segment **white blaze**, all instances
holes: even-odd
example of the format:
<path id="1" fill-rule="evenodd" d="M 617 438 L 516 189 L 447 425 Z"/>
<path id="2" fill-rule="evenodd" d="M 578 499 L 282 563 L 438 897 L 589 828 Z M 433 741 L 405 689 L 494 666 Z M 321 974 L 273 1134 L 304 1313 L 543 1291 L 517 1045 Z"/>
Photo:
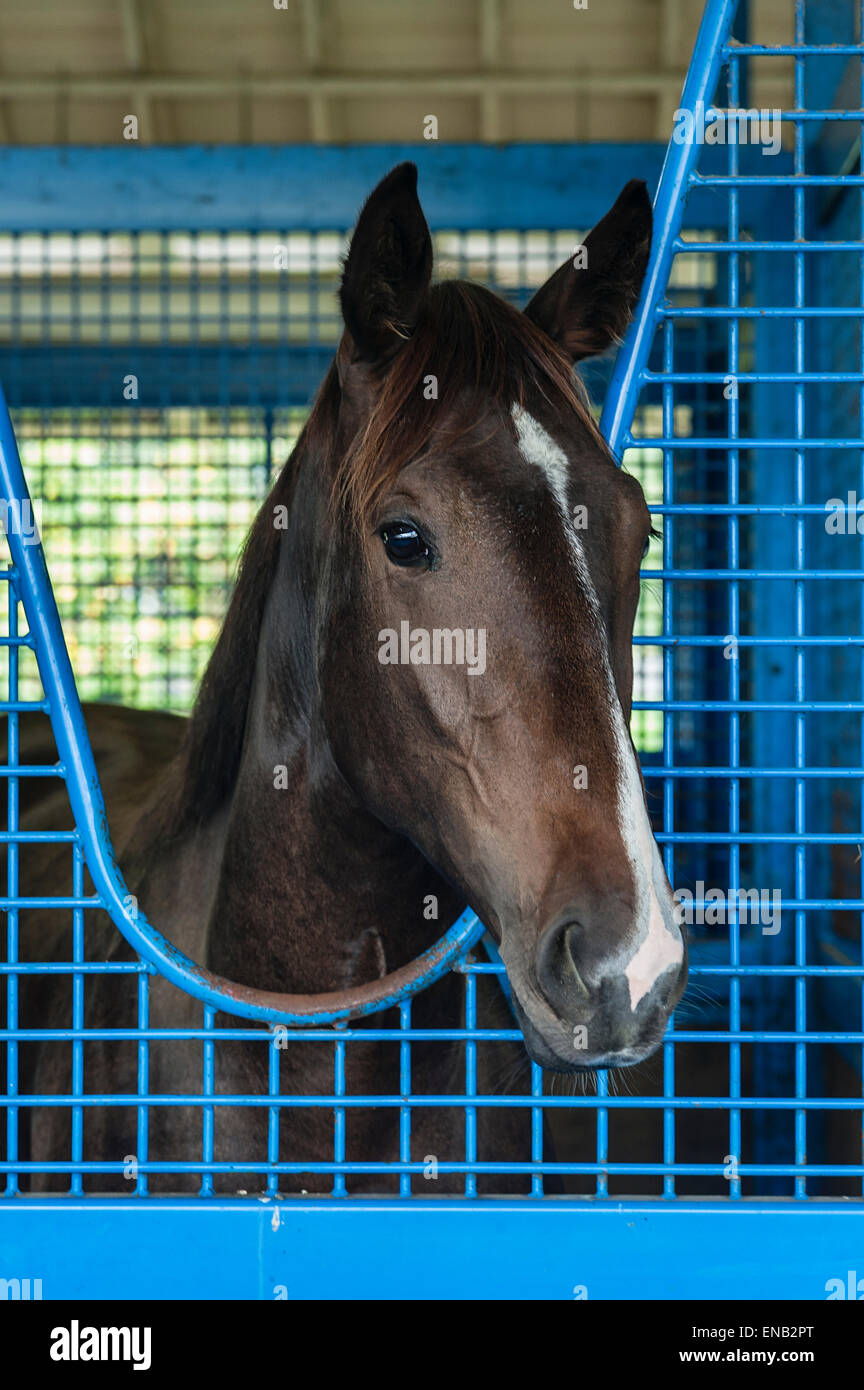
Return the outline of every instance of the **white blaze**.
<path id="1" fill-rule="evenodd" d="M 545 476 L 560 513 L 573 562 L 595 623 L 600 659 L 609 694 L 609 709 L 615 740 L 619 778 L 616 794 L 622 841 L 634 875 L 640 944 L 623 970 L 629 986 L 631 1010 L 635 1008 L 665 971 L 683 960 L 683 940 L 666 927 L 656 889 L 656 874 L 664 882 L 658 848 L 650 826 L 635 756 L 625 723 L 612 673 L 599 603 L 579 535 L 573 528 L 567 493 L 569 466 L 566 454 L 537 420 L 520 407 L 512 407 L 520 449 L 526 461 L 539 468 Z"/>

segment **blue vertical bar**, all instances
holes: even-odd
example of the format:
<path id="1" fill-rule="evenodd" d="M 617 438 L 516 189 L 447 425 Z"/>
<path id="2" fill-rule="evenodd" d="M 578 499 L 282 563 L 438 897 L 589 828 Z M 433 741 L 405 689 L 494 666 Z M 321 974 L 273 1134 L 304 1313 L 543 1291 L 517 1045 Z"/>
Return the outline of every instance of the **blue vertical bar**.
<path id="1" fill-rule="evenodd" d="M 202 1102 L 202 1164 L 212 1164 L 214 1160 L 214 1106 Z M 214 1042 L 207 1038 L 203 1043 L 203 1059 L 202 1094 L 204 1098 L 213 1096 L 215 1091 L 215 1067 Z M 212 1196 L 214 1191 L 213 1173 L 209 1171 L 203 1171 L 200 1192 L 200 1196 Z M 205 1005 L 203 1012 L 205 1031 L 212 1031 L 215 1025 L 215 1010 Z"/>
<path id="2" fill-rule="evenodd" d="M 268 1131 L 267 1146 L 269 1170 L 267 1176 L 267 1193 L 271 1196 L 278 1195 L 279 1177 L 275 1167 L 279 1160 L 280 1136 L 280 1106 L 274 1105 L 268 1108 Z M 279 1040 L 282 1035 L 282 1030 L 275 1030 L 268 1044 L 268 1094 L 272 1097 L 278 1097 L 280 1093 L 280 1071 Z"/>
<path id="3" fill-rule="evenodd" d="M 750 108 L 750 77 L 751 61 L 749 57 L 736 58 L 736 71 L 737 95 L 734 100 L 730 97 L 730 104 L 739 108 Z M 750 0 L 739 0 L 731 30 L 731 39 L 745 46 L 750 40 Z"/>
<path id="4" fill-rule="evenodd" d="M 74 971 L 72 979 L 72 1030 L 79 1034 L 84 1029 L 84 975 L 79 971 Z M 79 1036 L 72 1043 L 72 1095 L 78 1097 L 83 1096 L 84 1066 L 84 1042 Z M 71 1142 L 71 1158 L 74 1163 L 80 1163 L 83 1158 L 83 1108 L 78 1105 L 72 1107 Z M 84 960 L 84 909 L 76 906 L 73 910 L 73 964 L 80 965 Z M 73 847 L 73 898 L 80 899 L 84 893 L 84 861 L 81 846 L 77 842 Z M 78 1196 L 83 1190 L 81 1172 L 73 1172 L 71 1176 L 71 1193 Z"/>
<path id="5" fill-rule="evenodd" d="M 544 1155 L 543 1150 L 544 1131 L 543 1122 L 543 1107 L 536 1106 L 531 1109 L 531 1152 L 532 1162 L 542 1164 Z M 543 1069 L 532 1060 L 531 1065 L 531 1095 L 540 1099 L 543 1095 Z M 531 1196 L 541 1198 L 544 1194 L 544 1180 L 542 1172 L 534 1172 L 531 1181 Z"/>
<path id="6" fill-rule="evenodd" d="M 346 1160 L 346 1114 L 345 1107 L 336 1105 L 334 1109 L 334 1162 L 342 1166 Z M 334 1096 L 343 1098 L 346 1094 L 346 1044 L 344 1040 L 337 1040 L 334 1045 Z M 344 1170 L 337 1170 L 334 1174 L 332 1193 L 336 1198 L 347 1195 L 346 1179 Z"/>
<path id="7" fill-rule="evenodd" d="M 668 838 L 663 848 L 664 867 L 671 885 L 675 888 L 675 849 L 673 837 L 675 826 L 675 779 L 668 774 L 675 764 L 675 714 L 668 709 L 663 711 L 663 765 L 667 774 L 663 781 L 663 831 Z M 675 626 L 675 579 L 662 581 L 662 630 L 664 638 L 671 636 Z M 673 701 L 675 692 L 674 647 L 670 641 L 662 645 L 663 699 L 665 703 Z M 662 436 L 668 440 L 674 433 L 674 386 L 667 378 L 662 385 Z M 670 514 L 664 517 L 662 541 L 664 571 L 671 572 L 675 564 L 675 517 Z M 675 503 L 674 451 L 664 447 L 662 454 L 663 503 Z M 674 1162 L 676 1136 L 675 1108 L 668 1107 L 663 1113 L 664 1147 L 664 1162 Z M 674 370 L 675 330 L 673 321 L 668 319 L 663 324 L 663 371 L 666 376 Z M 674 1045 L 664 1042 L 664 1096 L 675 1097 Z M 676 1194 L 674 1173 L 664 1174 L 663 1189 L 665 1198 L 674 1198 Z"/>
<path id="8" fill-rule="evenodd" d="M 675 1165 L 676 1134 L 674 1123 L 675 1110 L 670 1107 L 664 1110 L 663 1151 L 663 1163 L 671 1167 Z M 675 1064 L 675 1045 L 668 1042 L 663 1044 L 663 1090 L 664 1098 L 674 1098 L 676 1085 Z M 666 1173 L 663 1182 L 663 1199 L 672 1199 L 676 1197 L 674 1173 Z M 674 1028 L 674 1015 L 672 1025 Z"/>
<path id="9" fill-rule="evenodd" d="M 795 1166 L 801 1169 L 806 1162 L 807 1138 L 807 1111 L 802 1109 L 795 1111 Z M 802 974 L 795 977 L 795 1034 L 806 1034 L 806 977 Z M 794 370 L 799 376 L 806 371 L 805 318 L 794 318 Z M 806 844 L 802 841 L 795 846 L 795 897 L 799 902 L 806 897 Z M 795 778 L 795 834 L 803 837 L 806 831 L 806 780 Z M 797 186 L 794 190 L 794 238 L 797 243 L 806 239 L 805 189 Z M 800 250 L 794 253 L 794 303 L 796 308 L 805 308 L 805 256 Z M 806 911 L 795 909 L 795 964 L 803 967 L 806 962 Z M 795 580 L 795 636 L 806 636 L 806 603 L 805 580 Z M 795 1098 L 806 1098 L 806 1043 L 795 1044 Z M 805 387 L 799 381 L 794 387 L 794 431 L 796 440 L 805 438 Z M 796 644 L 795 700 L 799 703 L 804 701 L 806 692 L 806 649 Z M 795 768 L 806 766 L 806 742 L 805 713 L 795 715 Z M 795 451 L 795 501 L 801 505 L 806 499 L 806 451 Z M 797 54 L 794 59 L 795 106 L 797 111 L 805 110 L 805 59 Z M 796 517 L 795 569 L 806 569 L 806 537 L 804 516 L 799 512 Z M 797 175 L 805 175 L 805 150 L 803 122 L 795 121 L 794 170 Z M 795 19 L 795 45 L 803 45 L 805 41 L 804 0 L 796 0 Z M 798 1174 L 795 1179 L 795 1197 L 806 1198 L 806 1179 Z"/>
<path id="10" fill-rule="evenodd" d="M 598 1105 L 596 1109 L 596 1162 L 598 1166 L 595 1189 L 595 1197 L 608 1198 L 608 1176 L 607 1165 L 609 1160 L 608 1149 L 609 1143 L 608 1120 L 608 1107 Z M 596 1091 L 598 1098 L 608 1098 L 608 1071 L 604 1069 L 596 1072 Z"/>
<path id="11" fill-rule="evenodd" d="M 403 1102 L 410 1101 L 412 1086 L 411 1063 L 411 1042 L 403 1037 L 399 1045 L 400 1081 L 400 1096 Z M 411 1104 L 404 1103 L 400 1106 L 399 1125 L 399 1153 L 400 1163 L 404 1165 L 411 1162 Z M 403 1033 L 411 1028 L 411 1000 L 406 1000 L 399 1005 L 400 1029 Z M 401 1170 L 399 1178 L 399 1189 L 400 1197 L 410 1197 L 412 1184 L 411 1173 Z"/>
<path id="12" fill-rule="evenodd" d="M 729 779 L 729 884 L 730 902 L 736 905 L 728 914 L 730 933 L 730 964 L 737 969 L 741 964 L 740 922 L 737 908 L 740 883 L 740 833 L 740 779 L 733 777 Z M 740 698 L 740 666 L 737 639 L 740 633 L 740 598 L 738 581 L 731 579 L 728 586 L 728 632 L 733 638 L 729 674 L 729 701 L 736 705 Z M 738 375 L 739 371 L 739 323 L 733 313 L 728 322 L 728 374 L 734 387 L 728 400 L 728 438 L 733 441 L 739 437 Z M 727 457 L 727 501 L 732 509 L 740 504 L 739 449 L 730 446 Z M 741 1044 L 731 1040 L 729 1047 L 729 1098 L 741 1097 Z M 730 978 L 729 1027 L 732 1034 L 741 1030 L 741 976 L 736 973 Z M 729 513 L 727 525 L 728 567 L 733 572 L 739 568 L 739 520 L 734 510 Z M 738 1165 L 742 1159 L 741 1110 L 729 1108 L 729 1153 Z M 740 715 L 733 709 L 729 715 L 729 768 L 740 767 Z M 728 195 L 728 241 L 733 244 L 739 241 L 739 191 L 731 185 Z M 728 290 L 730 308 L 739 306 L 739 255 L 733 250 L 728 257 Z M 729 105 L 734 109 L 740 106 L 739 60 L 731 58 L 729 62 Z M 729 174 L 736 177 L 739 172 L 738 142 L 731 139 L 727 145 Z M 730 1198 L 741 1197 L 741 1185 L 735 1165 L 729 1188 Z"/>
<path id="13" fill-rule="evenodd" d="M 477 1071 L 476 1042 L 466 1039 L 465 1048 L 465 1088 L 466 1098 L 465 1113 L 465 1158 L 469 1168 L 465 1177 L 465 1197 L 473 1197 L 477 1196 L 477 1175 L 469 1166 L 477 1163 L 477 1115 L 476 1106 L 470 1104 L 470 1098 L 475 1097 L 477 1093 Z M 477 1029 L 476 985 L 476 975 L 470 970 L 464 974 L 466 995 L 465 1000 L 465 1030 L 473 1031 Z"/>
<path id="14" fill-rule="evenodd" d="M 136 1152 L 138 1164 L 135 1196 L 148 1196 L 148 1174 L 140 1169 L 149 1161 L 149 1107 L 143 1104 L 138 1106 Z M 144 968 L 143 964 L 137 982 L 137 1000 L 138 1028 L 142 1031 L 149 1030 L 150 978 L 152 967 Z M 145 1037 L 140 1037 L 137 1046 L 137 1088 L 139 1097 L 147 1097 L 149 1093 L 150 1076 L 149 1059 L 149 1040 Z"/>
<path id="15" fill-rule="evenodd" d="M 19 879 L 18 844 L 10 838 L 7 848 L 7 893 L 10 903 L 7 913 L 7 962 L 11 967 L 18 963 L 18 907 L 13 905 L 19 893 Z M 14 708 L 7 713 L 7 763 L 10 770 L 19 766 L 19 715 Z M 19 778 L 10 774 L 7 784 L 7 829 L 11 837 L 19 828 Z M 13 969 L 7 977 L 7 1026 L 12 1035 L 18 1027 L 18 975 Z M 7 1044 L 7 1097 L 18 1096 L 18 1042 L 13 1036 Z M 9 701 L 12 705 L 19 700 L 19 647 L 12 641 L 8 649 Z M 18 1159 L 18 1108 L 10 1104 L 7 1110 L 7 1159 L 12 1164 Z M 18 636 L 18 601 L 17 581 L 10 568 L 8 583 L 8 628 L 10 639 Z M 15 1195 L 18 1190 L 18 1174 L 11 1168 L 7 1176 L 6 1195 Z"/>

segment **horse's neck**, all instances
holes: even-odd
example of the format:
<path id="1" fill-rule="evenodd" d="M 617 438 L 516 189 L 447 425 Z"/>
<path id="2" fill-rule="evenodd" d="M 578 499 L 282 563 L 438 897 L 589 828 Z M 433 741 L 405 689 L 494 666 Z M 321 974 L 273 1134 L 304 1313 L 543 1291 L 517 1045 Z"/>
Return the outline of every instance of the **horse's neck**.
<path id="1" fill-rule="evenodd" d="M 437 939 L 462 908 L 458 896 L 415 849 L 362 810 L 338 778 L 312 776 L 300 749 L 283 764 L 246 754 L 230 806 L 197 831 L 167 840 L 150 828 L 161 824 L 158 808 L 143 818 L 122 861 L 128 880 L 150 918 L 182 950 L 220 974 L 251 986 L 290 992 L 326 991 L 368 981 L 411 960 Z"/>
<path id="2" fill-rule="evenodd" d="M 184 948 L 219 974 L 256 987 L 291 992 L 319 992 L 368 981 L 411 960 L 434 942 L 462 907 L 456 894 L 408 841 L 392 833 L 362 807 L 309 729 L 314 720 L 305 705 L 309 683 L 290 663 L 270 662 L 277 635 L 286 646 L 284 612 L 297 614 L 296 651 L 309 646 L 300 562 L 285 565 L 284 600 L 274 622 L 262 621 L 244 732 L 239 770 L 228 802 L 200 828 L 172 842 L 150 840 L 140 881 L 143 905 Z M 219 750 L 218 728 L 203 744 Z M 176 800 L 177 788 L 164 794 L 166 806 Z"/>
<path id="3" fill-rule="evenodd" d="M 306 764 L 305 756 L 299 749 L 286 765 L 248 755 L 244 760 L 227 825 L 217 892 L 209 928 L 208 965 L 216 972 L 250 985 L 296 992 L 323 991 L 369 980 L 399 966 L 430 944 L 442 930 L 427 899 L 435 897 L 441 916 L 454 910 L 453 896 L 422 857 L 403 840 L 393 836 L 360 809 L 337 777 L 316 778 Z"/>

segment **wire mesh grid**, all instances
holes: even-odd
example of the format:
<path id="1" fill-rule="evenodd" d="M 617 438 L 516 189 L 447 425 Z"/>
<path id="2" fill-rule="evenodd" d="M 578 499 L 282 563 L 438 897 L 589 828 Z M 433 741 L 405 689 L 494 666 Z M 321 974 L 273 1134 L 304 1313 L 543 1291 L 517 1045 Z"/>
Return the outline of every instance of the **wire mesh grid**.
<path id="1" fill-rule="evenodd" d="M 847 1195 L 861 1191 L 861 889 L 859 861 L 861 794 L 860 536 L 855 525 L 838 529 L 831 519 L 861 483 L 864 224 L 860 168 L 861 16 L 849 11 L 847 44 L 818 42 L 819 8 L 798 3 L 789 42 L 769 45 L 726 42 L 716 112 L 701 113 L 708 127 L 744 111 L 757 147 L 770 137 L 777 164 L 739 138 L 688 180 L 725 207 L 725 223 L 710 246 L 717 258 L 719 291 L 714 303 L 660 306 L 654 355 L 642 378 L 659 407 L 657 438 L 637 427 L 624 442 L 661 449 L 663 462 L 662 632 L 635 638 L 661 648 L 664 674 L 663 756 L 645 775 L 662 800 L 661 842 L 671 882 L 682 889 L 694 928 L 696 996 L 709 989 L 702 1024 L 677 1019 L 664 1046 L 667 1091 L 677 1090 L 691 1044 L 724 1045 L 729 1194 Z M 792 64 L 793 109 L 759 111 L 751 98 L 754 64 Z M 703 331 L 704 353 L 696 370 L 683 327 Z M 667 1160 L 675 1153 L 677 1123 L 670 1114 L 665 1139 Z M 679 427 L 680 405 L 689 400 L 692 413 L 686 438 Z M 679 257 L 700 247 L 678 239 L 673 244 Z M 670 1168 L 664 1191 L 677 1190 Z"/>
<path id="2" fill-rule="evenodd" d="M 33 778 L 65 776 L 52 755 L 34 763 L 22 749 L 22 721 L 44 712 L 15 572 L 8 572 L 7 788 L 4 1025 L 7 1194 L 40 1180 L 73 1194 L 110 1186 L 136 1196 L 191 1185 L 205 1196 L 243 1182 L 271 1194 L 308 1189 L 345 1196 L 363 1179 L 375 1190 L 430 1196 L 449 1178 L 469 1197 L 514 1182 L 524 1194 L 785 1195 L 858 1195 L 862 1178 L 862 830 L 861 543 L 856 510 L 844 533 L 826 527 L 826 503 L 864 485 L 864 178 L 840 166 L 861 120 L 861 91 L 842 113 L 827 105 L 821 66 L 861 62 L 857 40 L 838 50 L 807 41 L 801 4 L 789 44 L 726 46 L 722 105 L 739 107 L 749 60 L 793 65 L 795 95 L 775 173 L 731 142 L 723 152 L 726 168 L 692 175 L 694 189 L 714 189 L 718 214 L 712 230 L 676 240 L 671 293 L 658 312 L 657 335 L 624 465 L 640 473 L 663 529 L 662 562 L 646 570 L 647 593 L 638 624 L 636 725 L 654 817 L 671 882 L 691 889 L 694 1000 L 678 1010 L 659 1055 L 630 1078 L 601 1073 L 580 1091 L 527 1064 L 491 1087 L 482 1061 L 521 1039 L 517 1028 L 485 1023 L 480 996 L 502 967 L 473 953 L 457 969 L 464 988 L 464 1028 L 421 1027 L 412 1001 L 361 1026 L 333 1029 L 239 1027 L 206 1005 L 194 1027 L 151 1026 L 152 968 L 126 951 L 107 953 L 90 924 L 105 918 L 87 877 L 78 830 L 21 828 L 21 798 Z M 264 347 L 269 335 L 289 376 L 297 365 L 283 345 L 331 343 L 320 285 L 294 304 L 307 329 L 291 333 L 291 308 L 266 308 L 262 293 L 231 297 L 229 242 L 215 235 L 212 307 L 189 318 L 158 290 L 135 311 L 158 351 L 178 342 L 196 357 L 232 338 L 230 304 Z M 578 235 L 562 231 L 534 235 L 438 233 L 439 256 L 518 299 L 556 265 Z M 264 348 L 239 385 L 226 384 L 225 360 L 211 373 L 219 399 L 190 398 L 175 356 L 156 378 L 155 435 L 173 436 L 171 410 L 207 410 L 228 438 L 257 371 L 250 436 L 258 436 L 268 411 L 300 407 L 268 395 Z M 461 1084 L 445 1095 L 419 1093 L 411 1075 L 415 1047 L 455 1041 L 462 1045 Z M 238 1095 L 220 1091 L 219 1049 L 245 1042 L 268 1049 L 267 1092 Z M 90 1089 L 87 1049 L 102 1044 L 133 1049 L 135 1085 L 122 1095 Z M 417 1112 L 455 1109 L 465 1122 L 459 1153 L 419 1154 L 411 1138 Z M 63 897 L 22 885 L 21 858 L 39 843 L 65 847 L 69 880 Z M 313 1095 L 290 1094 L 284 1080 L 290 1050 L 313 1046 L 332 1054 L 332 1085 Z M 521 1114 L 531 1157 L 510 1163 L 483 1147 L 482 1124 L 500 1108 Z M 105 974 L 128 991 L 128 1022 L 121 1028 L 94 1028 L 85 1013 L 88 982 Z M 292 1117 L 315 1111 L 332 1121 L 332 1156 L 323 1161 L 284 1151 Z M 18 407 L 31 480 L 56 423 L 56 400 L 36 406 L 21 389 Z M 180 1107 L 201 1119 L 195 1153 L 165 1156 L 151 1143 L 153 1121 Z M 195 1085 L 183 1094 L 152 1089 L 154 1049 L 184 1045 L 195 1053 Z M 106 1105 L 129 1113 L 128 1153 L 95 1156 L 87 1150 L 88 1119 Z M 70 1084 L 54 1095 L 27 1091 L 25 1054 L 48 1044 L 66 1057 Z M 56 1029 L 21 1004 L 21 988 L 46 976 L 68 979 L 67 1016 Z M 353 1056 L 375 1042 L 393 1052 L 393 1091 L 370 1095 L 352 1085 Z M 242 1160 L 219 1157 L 219 1116 L 229 1106 L 267 1117 Z M 64 1156 L 33 1162 L 22 1136 L 52 1108 L 69 1114 Z M 351 1116 L 374 1109 L 386 1117 L 380 1159 L 351 1159 Z M 63 922 L 56 959 L 36 964 L 26 944 L 49 913 Z M 38 343 L 49 361 L 56 318 L 41 275 Z M 94 301 L 69 319 L 109 338 L 111 316 Z M 108 401 L 90 397 L 98 409 L 103 468 L 116 441 Z M 110 695 L 165 699 L 158 683 L 107 688 Z M 293 246 L 307 277 L 312 237 Z M 16 323 L 38 312 L 20 292 Z M 79 518 L 70 515 L 68 553 L 74 559 Z M 186 595 L 190 620 L 201 617 L 201 596 Z M 741 894 L 756 891 L 758 911 L 748 917 Z M 187 241 L 187 279 L 202 278 Z M 266 448 L 255 458 L 263 480 L 272 456 Z M 96 255 L 102 299 L 106 303 L 104 259 Z M 199 442 L 201 413 L 183 427 Z M 67 435 L 85 438 L 79 413 Z M 129 605 L 141 617 L 138 578 Z M 143 406 L 133 433 L 148 434 Z M 83 490 L 73 458 L 71 493 Z M 251 511 L 260 481 L 243 498 Z"/>

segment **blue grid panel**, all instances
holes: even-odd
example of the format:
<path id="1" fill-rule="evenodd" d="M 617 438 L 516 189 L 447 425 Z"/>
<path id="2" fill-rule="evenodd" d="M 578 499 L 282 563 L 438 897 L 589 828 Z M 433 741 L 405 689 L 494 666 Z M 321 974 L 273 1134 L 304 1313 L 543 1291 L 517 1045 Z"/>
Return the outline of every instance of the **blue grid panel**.
<path id="1" fill-rule="evenodd" d="M 661 394 L 664 485 L 663 633 L 665 740 L 663 766 L 645 771 L 663 784 L 663 842 L 670 879 L 679 887 L 693 881 L 734 894 L 753 885 L 782 894 L 782 930 L 760 937 L 730 912 L 726 942 L 704 930 L 713 960 L 696 950 L 693 975 L 720 993 L 730 1070 L 729 1155 L 749 1144 L 768 1181 L 759 1191 L 803 1198 L 839 1191 L 819 1159 L 837 1155 L 839 1132 L 829 1117 L 834 1092 L 844 1090 L 860 1108 L 861 1062 L 856 1032 L 835 1029 L 838 1018 L 860 1023 L 861 881 L 845 848 L 860 839 L 860 546 L 826 535 L 826 504 L 837 488 L 858 483 L 862 441 L 861 178 L 848 162 L 861 123 L 860 16 L 844 8 L 848 34 L 832 30 L 830 48 L 812 40 L 827 7 L 796 5 L 790 43 L 771 46 L 728 41 L 731 5 L 708 5 L 682 106 L 693 110 L 699 66 L 725 61 L 715 99 L 718 109 L 741 109 L 750 60 L 792 62 L 793 100 L 781 116 L 793 167 L 754 169 L 737 143 L 726 146 L 724 164 L 706 160 L 699 171 L 688 148 L 671 146 L 655 210 L 666 227 L 683 192 L 712 188 L 727 208 L 720 239 L 711 243 L 721 263 L 718 304 L 678 307 L 648 291 L 631 352 L 620 357 L 604 420 L 613 447 L 645 446 L 648 440 L 627 425 L 638 390 L 647 382 Z M 680 789 L 690 777 L 709 779 L 727 805 L 726 824 L 694 823 L 682 807 Z M 700 649 L 727 687 L 695 703 L 682 688 L 681 649 Z M 694 585 L 723 594 L 720 626 L 709 632 L 682 622 L 689 604 L 681 589 Z M 700 320 L 722 351 L 695 372 L 678 347 L 681 328 Z M 709 385 L 715 404 L 684 438 L 675 421 L 679 402 L 698 382 Z M 675 731 L 691 716 L 701 724 L 700 758 L 683 767 Z M 658 285 L 666 280 L 671 256 L 693 250 L 674 234 L 656 250 L 653 271 Z M 768 1105 L 757 1105 L 747 1134 L 747 1091 L 782 1099 L 789 1113 L 781 1121 Z M 755 215 L 752 194 L 756 187 L 773 190 L 771 219 Z M 860 1170 L 859 1134 L 849 1126 L 850 1174 Z M 703 560 L 691 564 L 686 534 L 696 523 Z M 824 130 L 844 133 L 827 155 Z M 842 104 L 855 70 L 854 110 Z M 706 757 L 719 735 L 726 756 Z M 729 1197 L 742 1194 L 736 1166 Z"/>
<path id="2" fill-rule="evenodd" d="M 862 738 L 860 539 L 842 561 L 825 538 L 825 483 L 864 486 L 864 176 L 820 168 L 819 128 L 835 125 L 832 101 L 845 88 L 808 77 L 822 63 L 852 62 L 858 73 L 857 107 L 842 109 L 841 123 L 857 134 L 862 122 L 860 27 L 847 41 L 812 33 L 819 6 L 798 4 L 790 43 L 769 48 L 732 42 L 733 0 L 709 0 L 682 102 L 738 106 L 749 60 L 792 60 L 791 151 L 772 174 L 733 144 L 697 169 L 696 150 L 671 144 L 656 203 L 658 235 L 637 324 L 618 360 L 603 423 L 614 449 L 659 452 L 663 474 L 663 562 L 644 577 L 661 584 L 660 630 L 636 639 L 662 653 L 663 698 L 636 703 L 663 716 L 663 754 L 645 773 L 659 798 L 658 833 L 672 883 L 734 891 L 754 885 L 783 892 L 782 930 L 766 936 L 738 921 L 695 927 L 693 979 L 706 994 L 696 1018 L 680 1009 L 664 1040 L 660 1066 L 634 1096 L 600 1073 L 594 1093 L 557 1094 L 533 1065 L 516 1095 L 478 1089 L 478 1046 L 518 1040 L 518 1030 L 478 1025 L 477 984 L 502 967 L 465 954 L 455 966 L 465 982 L 465 1028 L 447 1032 L 414 1026 L 410 1000 L 398 998 L 398 1026 L 331 1029 L 329 1017 L 281 1035 L 292 1047 L 327 1042 L 335 1058 L 331 1093 L 303 1097 L 279 1092 L 279 1048 L 259 1024 L 223 1029 L 218 1011 L 238 1012 L 234 1002 L 210 993 L 143 918 L 132 921 L 101 818 L 101 798 L 40 550 L 12 552 L 8 632 L 6 895 L 5 1082 L 7 1195 L 15 1196 L 38 1167 L 17 1153 L 20 1111 L 56 1105 L 70 1110 L 70 1154 L 55 1166 L 68 1195 L 10 1203 L 5 1250 L 24 1274 L 49 1252 L 63 1293 L 97 1291 L 118 1226 L 118 1203 L 98 1198 L 100 1175 L 122 1173 L 121 1160 L 83 1157 L 87 1110 L 113 1104 L 137 1110 L 137 1176 L 122 1207 L 124 1261 L 133 1265 L 138 1296 L 170 1286 L 174 1296 L 244 1290 L 260 1297 L 368 1293 L 369 1262 L 359 1285 L 352 1258 L 379 1252 L 372 1280 L 380 1294 L 464 1289 L 453 1255 L 479 1274 L 470 1291 L 567 1297 L 586 1281 L 593 1296 L 644 1296 L 638 1261 L 648 1261 L 660 1297 L 728 1295 L 731 1267 L 737 1296 L 823 1297 L 826 1281 L 854 1266 L 862 1229 L 861 1063 L 864 1041 L 861 938 Z M 71 894 L 21 897 L 18 856 L 29 843 L 58 833 L 19 830 L 20 782 L 37 774 L 65 779 L 74 811 Z M 72 1027 L 53 1031 L 19 1025 L 18 983 L 37 969 L 19 960 L 19 916 L 41 907 L 72 913 L 72 960 L 39 967 L 72 979 Z M 86 1092 L 83 1046 L 109 1033 L 82 1024 L 87 976 L 111 970 L 137 978 L 135 1017 L 109 1039 L 137 1044 L 137 1092 L 126 1096 Z M 465 1183 L 463 1202 L 432 1202 L 417 1195 L 424 1164 L 411 1154 L 411 1116 L 421 1106 L 457 1106 L 465 1115 L 464 1156 L 440 1165 Z M 268 1150 L 241 1165 L 260 1178 L 263 1200 L 225 1201 L 215 1181 L 233 1167 L 214 1158 L 214 1113 L 226 1104 L 267 1110 Z M 463 1092 L 433 1097 L 411 1092 L 411 1043 L 431 1038 L 461 1042 L 465 1060 Z M 185 1162 L 148 1159 L 148 1119 L 153 1106 L 195 1105 L 202 1115 L 201 1153 Z M 477 1113 L 507 1105 L 531 1117 L 532 1159 L 523 1165 L 478 1159 Z M 216 1091 L 217 1046 L 225 1038 L 268 1046 L 271 1065 L 266 1095 L 227 1096 Z M 346 1114 L 369 1105 L 394 1111 L 399 1129 L 399 1161 L 353 1163 L 346 1148 Z M 377 1039 L 399 1047 L 399 1093 L 357 1096 L 346 1091 L 346 1056 L 354 1043 Z M 200 1043 L 203 1067 L 199 1094 L 153 1095 L 148 1084 L 151 1041 Z M 333 1113 L 333 1159 L 279 1161 L 279 1117 L 297 1106 Z M 72 1043 L 71 1089 L 55 1097 L 18 1091 L 20 1047 L 45 1041 Z M 201 1001 L 201 1026 L 166 1031 L 148 1025 L 149 983 L 155 971 L 171 975 Z M 715 290 L 687 305 L 663 298 L 674 258 L 704 252 L 721 263 Z M 104 905 L 143 959 L 105 963 L 85 958 L 86 913 Z M 55 765 L 21 764 L 18 721 L 33 705 L 52 714 L 60 757 Z M 684 199 L 711 190 L 725 214 L 717 239 L 697 248 L 679 237 Z M 551 1155 L 544 1146 L 543 1117 L 589 1130 L 593 1154 Z M 531 1186 L 524 1201 L 496 1203 L 478 1194 L 478 1179 L 516 1172 Z M 48 697 L 37 703 L 17 699 L 18 662 L 36 649 Z M 178 1202 L 147 1194 L 151 1176 L 194 1177 L 200 1194 Z M 329 1201 L 284 1200 L 293 1174 L 332 1178 Z M 397 1196 L 381 1204 L 350 1195 L 360 1171 L 397 1181 Z M 165 1241 L 184 1237 L 191 1248 L 188 1279 L 165 1275 Z M 214 1238 L 239 1257 L 235 1278 L 207 1273 Z M 22 495 L 11 433 L 2 440 L 7 497 Z M 707 1157 L 686 1131 L 719 1123 Z M 544 1181 L 550 1174 L 589 1200 L 551 1196 Z M 412 1289 L 396 1288 L 383 1265 L 411 1271 Z M 841 759 L 854 727 L 857 761 Z M 303 1291 L 296 1287 L 297 1265 L 309 1271 Z M 815 204 L 839 188 L 842 201 Z M 622 1149 L 618 1121 L 631 1127 Z"/>

